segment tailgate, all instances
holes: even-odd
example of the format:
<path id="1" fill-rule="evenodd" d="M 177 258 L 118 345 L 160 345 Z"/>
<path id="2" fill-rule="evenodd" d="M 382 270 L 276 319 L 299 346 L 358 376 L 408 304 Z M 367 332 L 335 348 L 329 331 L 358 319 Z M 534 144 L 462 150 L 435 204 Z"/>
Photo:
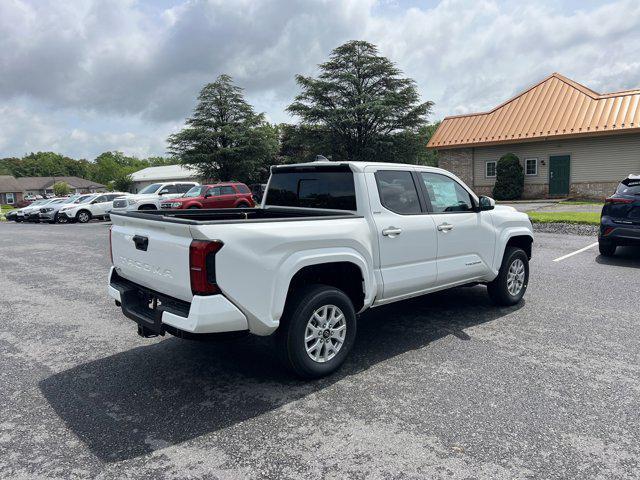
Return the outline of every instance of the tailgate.
<path id="1" fill-rule="evenodd" d="M 114 215 L 112 219 L 111 239 L 113 262 L 119 275 L 135 283 L 169 296 L 190 302 L 192 298 L 189 267 L 189 249 L 192 238 L 189 225 L 179 224 Z"/>

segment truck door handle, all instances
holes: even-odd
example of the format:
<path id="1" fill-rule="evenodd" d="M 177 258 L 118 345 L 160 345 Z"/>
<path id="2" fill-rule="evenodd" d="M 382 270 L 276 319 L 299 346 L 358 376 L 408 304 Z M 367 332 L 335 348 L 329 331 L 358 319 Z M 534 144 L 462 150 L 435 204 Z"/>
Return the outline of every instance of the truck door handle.
<path id="1" fill-rule="evenodd" d="M 136 249 L 143 251 L 147 251 L 148 245 L 148 237 L 141 236 L 137 235 L 133 236 L 133 241 L 136 247 Z"/>
<path id="2" fill-rule="evenodd" d="M 453 229 L 454 227 L 455 226 L 447 223 L 443 223 L 437 226 L 438 231 L 447 232 Z"/>
<path id="3" fill-rule="evenodd" d="M 393 227 L 388 227 L 382 230 L 382 234 L 383 236 L 387 236 L 393 238 L 396 236 L 401 234 L 402 230 L 401 228 L 395 227 L 391 226 Z"/>

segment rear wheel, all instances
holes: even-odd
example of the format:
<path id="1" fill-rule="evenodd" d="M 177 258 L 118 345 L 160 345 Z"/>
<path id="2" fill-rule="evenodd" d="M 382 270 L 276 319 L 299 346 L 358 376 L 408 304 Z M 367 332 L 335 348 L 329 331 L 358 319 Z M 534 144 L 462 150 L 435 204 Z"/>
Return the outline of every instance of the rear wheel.
<path id="1" fill-rule="evenodd" d="M 76 216 L 76 220 L 80 223 L 86 223 L 90 221 L 91 219 L 91 213 L 86 210 L 81 210 Z"/>
<path id="2" fill-rule="evenodd" d="M 617 248 L 616 244 L 610 241 L 606 240 L 599 240 L 599 251 L 602 256 L 610 257 L 614 255 Z"/>
<path id="3" fill-rule="evenodd" d="M 322 285 L 313 285 L 299 289 L 288 302 L 277 333 L 279 352 L 285 364 L 298 375 L 305 378 L 318 378 L 332 373 L 340 367 L 348 355 L 355 341 L 357 322 L 353 304 L 345 293 L 333 287 Z"/>
<path id="4" fill-rule="evenodd" d="M 509 306 L 519 303 L 526 291 L 528 285 L 529 271 L 529 264 L 527 255 L 522 249 L 514 247 L 506 247 L 503 260 L 498 276 L 486 286 L 490 298 L 496 305 Z"/>

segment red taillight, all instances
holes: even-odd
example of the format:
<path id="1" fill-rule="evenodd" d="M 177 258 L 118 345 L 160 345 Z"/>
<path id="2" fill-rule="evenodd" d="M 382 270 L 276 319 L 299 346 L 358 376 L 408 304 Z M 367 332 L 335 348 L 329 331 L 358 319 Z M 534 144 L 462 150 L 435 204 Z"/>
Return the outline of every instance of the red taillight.
<path id="1" fill-rule="evenodd" d="M 224 243 L 217 241 L 212 241 L 192 240 L 190 247 L 190 270 L 191 290 L 194 295 L 211 295 L 221 293 L 216 281 L 215 270 L 215 255 L 222 247 Z"/>
<path id="2" fill-rule="evenodd" d="M 614 197 L 610 197 L 605 199 L 606 204 L 607 203 L 618 204 L 630 204 L 634 202 L 634 200 L 632 199 L 618 198 Z"/>
<path id="3" fill-rule="evenodd" d="M 606 227 L 603 232 L 603 235 L 606 236 L 610 234 L 615 228 L 613 227 Z"/>
<path id="4" fill-rule="evenodd" d="M 109 250 L 111 263 L 113 266 L 113 257 L 112 238 L 112 232 L 113 226 L 110 226 L 109 231 Z"/>

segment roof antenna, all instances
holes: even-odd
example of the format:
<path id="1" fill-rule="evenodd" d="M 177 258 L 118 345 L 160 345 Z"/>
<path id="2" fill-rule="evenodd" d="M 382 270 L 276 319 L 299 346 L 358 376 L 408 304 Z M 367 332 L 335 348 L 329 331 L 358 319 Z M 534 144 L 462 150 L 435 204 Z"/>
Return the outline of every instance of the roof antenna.
<path id="1" fill-rule="evenodd" d="M 322 155 L 316 155 L 315 160 L 315 162 L 329 162 L 330 160 L 324 156 Z"/>

